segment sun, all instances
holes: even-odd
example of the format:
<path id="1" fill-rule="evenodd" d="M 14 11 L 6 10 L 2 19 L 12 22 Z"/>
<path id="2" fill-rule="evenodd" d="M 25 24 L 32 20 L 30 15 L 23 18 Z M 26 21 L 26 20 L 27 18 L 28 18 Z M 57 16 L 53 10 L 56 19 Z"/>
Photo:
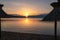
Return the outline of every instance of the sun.
<path id="1" fill-rule="evenodd" d="M 26 9 L 22 10 L 22 12 L 23 16 L 28 17 L 31 12 L 29 10 Z"/>
<path id="2" fill-rule="evenodd" d="M 27 13 L 26 12 L 25 17 L 28 17 L 30 15 Z"/>
<path id="3" fill-rule="evenodd" d="M 26 18 L 27 17 L 30 15 L 31 11 L 26 9 L 24 11 L 23 9 L 23 14 Z"/>
<path id="4" fill-rule="evenodd" d="M 22 14 L 20 15 L 27 17 L 33 13 L 33 11 L 29 8 L 23 8 L 20 13 Z"/>

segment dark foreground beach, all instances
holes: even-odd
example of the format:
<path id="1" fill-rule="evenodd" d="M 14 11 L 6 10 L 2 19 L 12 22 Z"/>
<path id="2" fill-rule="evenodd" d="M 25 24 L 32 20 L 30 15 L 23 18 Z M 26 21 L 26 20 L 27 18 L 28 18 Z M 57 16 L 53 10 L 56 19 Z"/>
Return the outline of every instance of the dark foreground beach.
<path id="1" fill-rule="evenodd" d="M 38 34 L 33 34 L 29 33 L 31 34 L 27 33 L 19 33 L 13 32 L 1 31 L 1 40 L 54 40 L 54 36 L 50 35 L 43 35 L 41 34 L 42 35 Z M 60 40 L 60 36 L 58 36 L 58 40 Z"/>

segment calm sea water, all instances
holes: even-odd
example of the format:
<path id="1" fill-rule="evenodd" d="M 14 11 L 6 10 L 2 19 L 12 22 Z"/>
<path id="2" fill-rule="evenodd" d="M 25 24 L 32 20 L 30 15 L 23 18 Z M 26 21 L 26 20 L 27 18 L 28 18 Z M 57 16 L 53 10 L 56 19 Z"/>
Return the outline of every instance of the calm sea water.
<path id="1" fill-rule="evenodd" d="M 1 18 L 1 30 L 4 31 L 10 31 L 15 32 L 26 33 L 30 33 L 41 34 L 54 35 L 54 22 L 44 22 L 39 20 L 43 20 L 39 18 Z M 57 32 L 59 36 L 60 34 L 60 23 L 59 21 L 57 26 L 58 26 L 57 30 L 58 28 Z"/>

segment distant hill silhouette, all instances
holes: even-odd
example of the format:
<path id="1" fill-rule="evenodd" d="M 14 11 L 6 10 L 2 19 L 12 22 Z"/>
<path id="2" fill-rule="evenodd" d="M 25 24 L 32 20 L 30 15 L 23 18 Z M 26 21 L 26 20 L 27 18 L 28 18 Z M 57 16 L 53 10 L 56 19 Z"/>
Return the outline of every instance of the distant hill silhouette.
<path id="1" fill-rule="evenodd" d="M 5 5 L 1 4 L 0 5 L 0 18 L 24 18 L 24 16 L 20 16 L 10 15 L 3 11 L 2 7 Z"/>
<path id="2" fill-rule="evenodd" d="M 42 14 L 38 15 L 31 15 L 27 17 L 31 18 L 43 18 L 48 14 Z"/>
<path id="3" fill-rule="evenodd" d="M 17 15 L 13 15 L 11 14 L 12 15 L 5 13 L 7 12 L 3 12 L 5 11 L 1 8 L 5 5 L 1 4 L 0 5 L 0 18 L 25 18 L 25 16 Z M 48 14 L 42 14 L 40 15 L 31 15 L 27 17 L 29 18 L 42 18 L 46 16 Z"/>

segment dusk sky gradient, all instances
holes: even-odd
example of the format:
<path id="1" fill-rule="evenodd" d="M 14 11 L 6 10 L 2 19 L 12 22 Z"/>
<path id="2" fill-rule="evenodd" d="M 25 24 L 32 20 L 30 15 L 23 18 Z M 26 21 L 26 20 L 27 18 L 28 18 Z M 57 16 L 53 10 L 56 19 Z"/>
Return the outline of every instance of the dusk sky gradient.
<path id="1" fill-rule="evenodd" d="M 53 9 L 53 7 L 49 5 L 53 2 L 57 2 L 57 0 L 0 0 L 0 3 L 5 5 L 4 6 L 3 8 L 4 10 L 7 14 L 17 14 L 21 15 L 22 13 L 21 12 L 23 8 L 28 9 L 32 11 L 34 11 L 29 15 L 36 15 L 37 13 L 37 15 L 41 14 L 48 13 Z"/>

